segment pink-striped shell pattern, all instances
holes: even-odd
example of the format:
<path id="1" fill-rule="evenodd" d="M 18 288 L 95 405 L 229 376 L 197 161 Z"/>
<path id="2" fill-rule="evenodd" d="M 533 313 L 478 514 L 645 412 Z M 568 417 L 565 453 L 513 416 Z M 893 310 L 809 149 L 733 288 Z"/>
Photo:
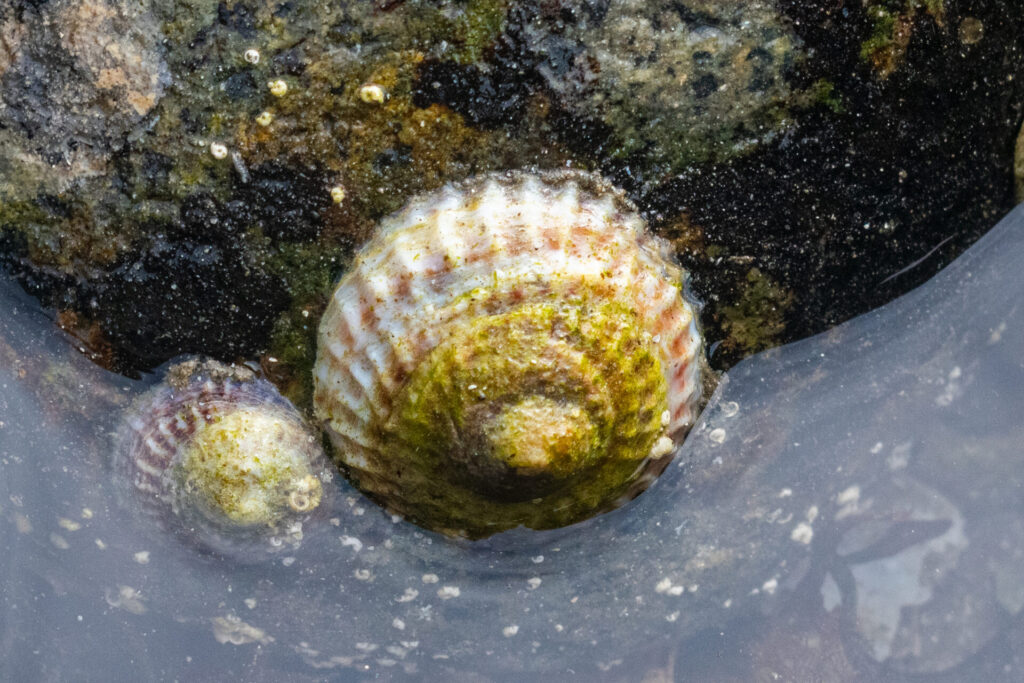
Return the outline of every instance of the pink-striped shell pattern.
<path id="1" fill-rule="evenodd" d="M 206 550 L 253 559 L 298 546 L 303 534 L 303 523 L 311 517 L 333 475 L 321 448 L 319 435 L 309 427 L 297 409 L 271 384 L 243 366 L 227 365 L 215 361 L 192 359 L 171 364 L 162 381 L 137 399 L 124 416 L 113 451 L 115 466 L 129 505 L 158 520 L 164 527 L 184 536 Z M 284 500 L 280 505 L 263 506 L 254 517 L 242 520 L 225 512 L 197 489 L 195 472 L 189 472 L 188 454 L 201 430 L 233 416 L 245 418 L 240 424 L 256 430 L 239 430 L 237 452 L 229 447 L 218 454 L 245 462 L 213 463 L 223 472 L 227 470 L 253 489 L 270 484 L 271 472 L 282 494 L 243 490 L 262 500 Z M 301 505 L 287 504 L 289 494 Z M 215 443 L 206 450 L 217 450 Z"/>
<path id="2" fill-rule="evenodd" d="M 572 171 L 535 174 L 515 172 L 483 176 L 413 199 L 403 210 L 385 219 L 374 238 L 361 250 L 335 290 L 320 324 L 317 364 L 314 369 L 316 413 L 331 436 L 337 456 L 361 486 L 370 481 L 369 490 L 397 510 L 379 481 L 380 462 L 391 448 L 381 426 L 391 421 L 395 401 L 421 362 L 470 318 L 508 311 L 525 303 L 575 296 L 579 291 L 599 291 L 624 302 L 639 320 L 658 356 L 668 389 L 663 435 L 656 455 L 663 455 L 693 425 L 702 391 L 699 361 L 702 345 L 693 305 L 683 294 L 685 272 L 671 261 L 668 244 L 649 233 L 642 218 L 622 193 L 594 174 Z"/>

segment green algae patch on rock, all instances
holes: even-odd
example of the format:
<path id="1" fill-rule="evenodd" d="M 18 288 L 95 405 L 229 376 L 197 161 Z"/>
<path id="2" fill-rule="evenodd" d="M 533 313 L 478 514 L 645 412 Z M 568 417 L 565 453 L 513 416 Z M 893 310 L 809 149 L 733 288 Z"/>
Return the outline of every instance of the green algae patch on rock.
<path id="1" fill-rule="evenodd" d="M 946 0 L 926 0 L 922 2 L 915 0 L 903 0 L 903 2 L 866 2 L 864 8 L 871 22 L 871 32 L 869 37 L 861 43 L 860 58 L 869 63 L 880 78 L 886 78 L 903 65 L 914 32 L 915 22 L 919 17 L 928 16 L 940 29 L 946 25 Z"/>
<path id="2" fill-rule="evenodd" d="M 748 271 L 736 304 L 721 308 L 722 326 L 727 334 L 726 349 L 741 358 L 778 345 L 778 340 L 785 328 L 785 316 L 793 301 L 793 294 L 781 287 L 755 267 Z"/>
<path id="3" fill-rule="evenodd" d="M 540 59 L 540 72 L 560 104 L 582 118 L 599 120 L 611 130 L 610 155 L 632 160 L 654 178 L 695 163 L 722 160 L 745 153 L 787 129 L 792 109 L 807 99 L 789 78 L 805 58 L 800 40 L 770 2 L 688 2 L 669 7 L 640 0 L 613 0 L 600 11 L 593 11 L 583 2 L 562 2 L 558 10 L 539 10 L 539 15 L 524 28 Z"/>

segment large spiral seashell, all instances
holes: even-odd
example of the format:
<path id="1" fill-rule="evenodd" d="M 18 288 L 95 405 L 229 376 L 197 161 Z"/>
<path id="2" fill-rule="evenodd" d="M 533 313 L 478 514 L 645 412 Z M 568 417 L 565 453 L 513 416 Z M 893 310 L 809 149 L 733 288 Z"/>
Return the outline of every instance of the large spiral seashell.
<path id="1" fill-rule="evenodd" d="M 699 363 L 701 344 L 693 309 L 682 294 L 684 272 L 669 260 L 667 246 L 647 232 L 643 221 L 622 193 L 591 173 L 557 172 L 536 175 L 517 172 L 484 176 L 413 200 L 404 210 L 386 219 L 337 286 L 320 325 L 314 401 L 345 470 L 359 487 L 393 511 L 427 527 L 450 534 L 478 537 L 520 525 L 547 529 L 575 522 L 622 502 L 642 488 L 643 475 L 661 465 L 693 422 L 701 394 Z"/>
<path id="2" fill-rule="evenodd" d="M 134 501 L 169 528 L 216 552 L 257 556 L 297 547 L 303 536 L 303 524 L 321 503 L 325 485 L 332 477 L 318 437 L 294 407 L 268 382 L 257 377 L 248 368 L 209 361 L 189 360 L 170 366 L 162 382 L 135 402 L 119 429 L 114 455 L 121 477 Z"/>

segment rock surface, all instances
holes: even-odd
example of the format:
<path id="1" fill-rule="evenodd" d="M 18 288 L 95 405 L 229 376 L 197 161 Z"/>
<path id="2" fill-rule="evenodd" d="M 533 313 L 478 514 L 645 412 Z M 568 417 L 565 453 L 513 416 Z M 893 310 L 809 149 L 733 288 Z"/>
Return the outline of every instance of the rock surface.
<path id="1" fill-rule="evenodd" d="M 185 352 L 202 352 L 230 361 L 260 356 L 292 398 L 307 403 L 315 323 L 334 281 L 377 222 L 417 193 L 491 170 L 575 166 L 599 170 L 628 191 L 661 235 L 672 238 L 701 298 L 715 366 L 727 367 L 749 353 L 827 328 L 911 288 L 964 248 L 1012 203 L 1013 136 L 1021 119 L 1024 20 L 1011 2 L 994 2 L 970 11 L 950 3 L 725 2 L 637 3 L 632 0 L 561 0 L 540 5 L 501 0 L 306 3 L 193 0 L 135 4 L 116 0 L 59 0 L 4 5 L 0 16 L 0 263 L 90 346 L 95 359 L 120 372 L 137 373 Z"/>

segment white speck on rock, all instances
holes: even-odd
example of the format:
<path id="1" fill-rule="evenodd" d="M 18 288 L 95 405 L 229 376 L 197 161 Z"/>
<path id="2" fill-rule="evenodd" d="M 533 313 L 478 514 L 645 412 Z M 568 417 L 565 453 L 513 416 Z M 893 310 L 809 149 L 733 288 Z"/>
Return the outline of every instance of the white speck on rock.
<path id="1" fill-rule="evenodd" d="M 377 84 L 369 83 L 360 87 L 358 94 L 361 101 L 368 104 L 383 104 L 387 98 L 387 95 L 383 88 Z"/>
<path id="2" fill-rule="evenodd" d="M 809 523 L 801 522 L 795 526 L 791 533 L 791 540 L 806 545 L 810 544 L 810 543 L 813 538 L 813 529 Z"/>
<path id="3" fill-rule="evenodd" d="M 961 381 L 962 371 L 959 366 L 955 366 L 949 371 L 944 390 L 935 398 L 935 404 L 940 407 L 948 407 L 958 398 L 962 395 L 963 389 Z"/>
<path id="4" fill-rule="evenodd" d="M 674 442 L 669 438 L 662 435 L 652 446 L 649 454 L 649 458 L 656 459 L 668 454 L 674 449 Z"/>
<path id="5" fill-rule="evenodd" d="M 118 585 L 116 592 L 111 589 L 107 589 L 105 593 L 105 598 L 108 605 L 115 608 L 123 609 L 132 614 L 140 615 L 146 613 L 146 608 L 143 602 L 141 594 L 138 590 L 126 585 Z"/>
<path id="6" fill-rule="evenodd" d="M 461 592 L 458 586 L 445 586 L 441 587 L 437 592 L 437 594 L 442 600 L 446 600 L 460 596 Z"/>
<path id="7" fill-rule="evenodd" d="M 363 548 L 363 544 L 361 540 L 355 537 L 344 535 L 339 538 L 343 547 L 351 547 L 357 553 Z"/>
<path id="8" fill-rule="evenodd" d="M 860 497 L 860 487 L 854 484 L 836 495 L 836 503 L 839 505 L 844 505 L 850 503 L 856 503 Z"/>
<path id="9" fill-rule="evenodd" d="M 268 636 L 264 630 L 246 623 L 236 616 L 230 614 L 223 617 L 216 617 L 211 620 L 215 639 L 222 644 L 240 645 L 255 642 L 266 645 L 274 641 L 272 637 Z"/>
<path id="10" fill-rule="evenodd" d="M 908 441 L 897 445 L 893 448 L 887 460 L 890 470 L 895 471 L 905 469 L 908 465 L 912 452 L 913 442 Z"/>
<path id="11" fill-rule="evenodd" d="M 728 401 L 721 404 L 721 413 L 723 417 L 728 418 L 734 417 L 739 411 L 739 404 L 735 401 Z"/>

